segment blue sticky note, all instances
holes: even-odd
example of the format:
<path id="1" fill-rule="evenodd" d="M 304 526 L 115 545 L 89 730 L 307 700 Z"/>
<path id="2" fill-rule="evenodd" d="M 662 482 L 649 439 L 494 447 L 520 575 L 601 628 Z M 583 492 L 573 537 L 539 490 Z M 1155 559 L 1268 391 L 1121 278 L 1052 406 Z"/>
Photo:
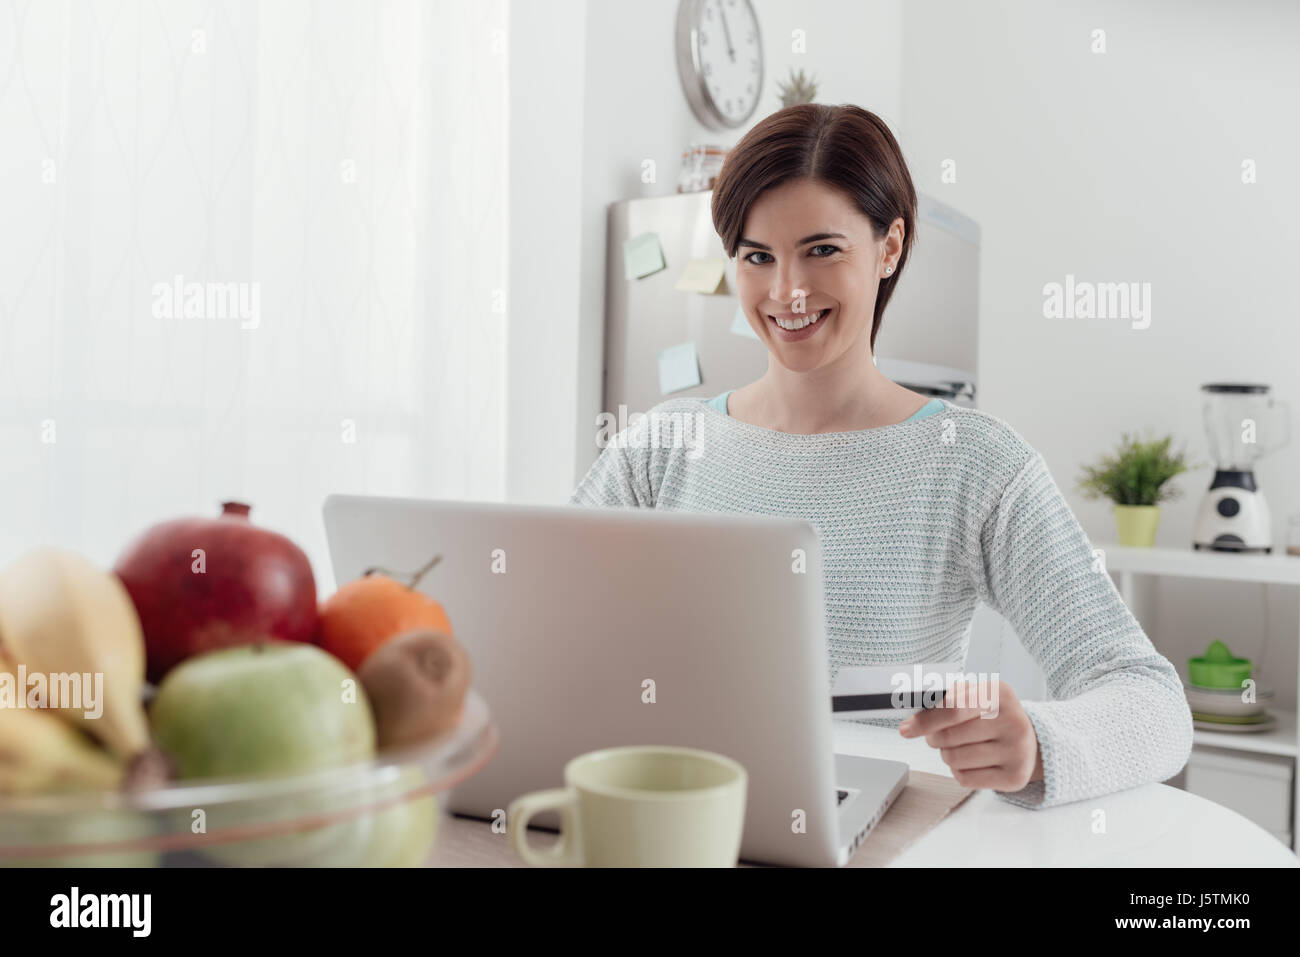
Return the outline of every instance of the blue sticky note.
<path id="1" fill-rule="evenodd" d="M 685 389 L 701 384 L 701 380 L 695 343 L 691 340 L 660 351 L 658 360 L 660 388 L 662 395 Z"/>
<path id="2" fill-rule="evenodd" d="M 647 232 L 622 242 L 626 279 L 640 278 L 666 268 L 660 244 L 656 232 Z"/>
<path id="3" fill-rule="evenodd" d="M 757 341 L 762 341 L 750 325 L 742 306 L 738 305 L 729 330 L 736 335 L 753 339 Z"/>

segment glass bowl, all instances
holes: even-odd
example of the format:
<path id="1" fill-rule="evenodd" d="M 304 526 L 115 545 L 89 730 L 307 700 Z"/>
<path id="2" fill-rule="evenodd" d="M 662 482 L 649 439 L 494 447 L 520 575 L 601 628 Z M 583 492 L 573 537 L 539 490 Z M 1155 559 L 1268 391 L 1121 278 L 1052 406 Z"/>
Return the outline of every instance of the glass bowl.
<path id="1" fill-rule="evenodd" d="M 149 791 L 14 795 L 0 797 L 0 866 L 124 866 L 129 867 L 222 866 L 423 866 L 429 861 L 442 820 L 447 791 L 485 766 L 498 749 L 499 737 L 484 700 L 471 688 L 459 727 L 408 750 L 389 750 L 367 761 L 286 777 L 192 781 Z"/>

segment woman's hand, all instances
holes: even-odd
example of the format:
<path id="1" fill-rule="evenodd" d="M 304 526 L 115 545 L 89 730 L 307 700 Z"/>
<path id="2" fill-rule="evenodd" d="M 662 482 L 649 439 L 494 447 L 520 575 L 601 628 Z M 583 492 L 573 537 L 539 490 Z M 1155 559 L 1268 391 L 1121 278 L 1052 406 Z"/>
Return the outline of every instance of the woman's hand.
<path id="1" fill-rule="evenodd" d="M 899 725 L 903 737 L 924 736 L 929 745 L 940 749 L 942 759 L 952 769 L 954 778 L 964 786 L 1014 792 L 1043 777 L 1041 753 L 1033 725 L 1010 685 L 1000 680 L 993 683 L 983 681 L 948 688 L 942 707 L 918 711 Z"/>

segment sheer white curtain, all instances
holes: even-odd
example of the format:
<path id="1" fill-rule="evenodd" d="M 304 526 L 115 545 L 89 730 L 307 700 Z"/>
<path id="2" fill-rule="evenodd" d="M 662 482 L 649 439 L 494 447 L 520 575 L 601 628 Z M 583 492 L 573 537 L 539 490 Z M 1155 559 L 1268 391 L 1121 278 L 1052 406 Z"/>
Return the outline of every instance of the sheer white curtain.
<path id="1" fill-rule="evenodd" d="M 0 565 L 37 543 L 60 543 L 108 565 L 138 531 L 165 517 L 217 513 L 224 498 L 251 502 L 254 521 L 290 535 L 309 553 L 323 593 L 333 586 L 320 514 L 323 497 L 334 491 L 473 499 L 502 499 L 506 245 L 506 2 L 229 2 L 16 3 L 0 17 L 0 303 Z"/>

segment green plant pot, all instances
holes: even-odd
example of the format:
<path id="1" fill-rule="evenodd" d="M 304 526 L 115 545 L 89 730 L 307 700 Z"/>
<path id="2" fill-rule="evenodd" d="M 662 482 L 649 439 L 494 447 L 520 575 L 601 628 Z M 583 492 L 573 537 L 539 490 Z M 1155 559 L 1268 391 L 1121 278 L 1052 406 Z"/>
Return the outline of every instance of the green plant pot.
<path id="1" fill-rule="evenodd" d="M 1128 546 L 1153 547 L 1160 514 L 1160 506 L 1141 506 L 1114 505 L 1114 511 L 1118 536 L 1118 544 Z"/>

